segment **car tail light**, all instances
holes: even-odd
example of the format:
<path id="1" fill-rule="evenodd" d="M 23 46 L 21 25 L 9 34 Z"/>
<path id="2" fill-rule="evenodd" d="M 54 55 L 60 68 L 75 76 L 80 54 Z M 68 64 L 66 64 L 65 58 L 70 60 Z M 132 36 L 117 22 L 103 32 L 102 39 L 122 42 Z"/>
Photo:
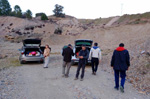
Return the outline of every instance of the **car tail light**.
<path id="1" fill-rule="evenodd" d="M 25 52 L 20 53 L 23 55 L 24 53 Z"/>

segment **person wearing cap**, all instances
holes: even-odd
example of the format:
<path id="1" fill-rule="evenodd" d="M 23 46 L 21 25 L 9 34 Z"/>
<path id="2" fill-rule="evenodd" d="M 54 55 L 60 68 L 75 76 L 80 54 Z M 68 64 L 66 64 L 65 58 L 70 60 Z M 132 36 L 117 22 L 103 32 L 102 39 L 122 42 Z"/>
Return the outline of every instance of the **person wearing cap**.
<path id="1" fill-rule="evenodd" d="M 96 75 L 96 74 L 98 67 L 100 61 L 101 63 L 101 51 L 99 47 L 98 48 L 98 43 L 94 43 L 94 47 L 92 48 L 91 48 L 89 56 L 90 61 L 91 59 L 92 70 L 92 74 L 95 75 Z"/>
<path id="2" fill-rule="evenodd" d="M 82 48 L 79 53 L 79 60 L 78 67 L 76 72 L 76 76 L 74 80 L 78 80 L 78 77 L 80 73 L 80 69 L 82 68 L 81 79 L 82 82 L 84 77 L 85 67 L 86 63 L 89 56 L 89 52 L 86 48 L 86 45 L 82 45 Z"/>
<path id="3" fill-rule="evenodd" d="M 119 90 L 119 74 L 121 78 L 120 90 L 123 94 L 124 90 L 124 86 L 126 77 L 126 72 L 129 68 L 130 64 L 130 58 L 128 50 L 127 51 L 124 47 L 124 45 L 125 44 L 121 43 L 118 48 L 114 51 L 111 62 L 111 68 L 112 66 L 114 70 L 115 82 L 115 87 L 113 87 L 117 90 Z"/>
<path id="4" fill-rule="evenodd" d="M 72 56 L 74 56 L 73 50 L 72 49 L 72 45 L 70 44 L 68 44 L 68 47 L 64 49 L 63 50 L 62 54 L 63 58 L 63 66 L 62 73 L 63 75 L 62 76 L 67 78 L 68 76 L 69 78 L 69 73 L 71 66 L 71 60 Z M 66 66 L 67 68 L 66 73 L 65 70 Z"/>

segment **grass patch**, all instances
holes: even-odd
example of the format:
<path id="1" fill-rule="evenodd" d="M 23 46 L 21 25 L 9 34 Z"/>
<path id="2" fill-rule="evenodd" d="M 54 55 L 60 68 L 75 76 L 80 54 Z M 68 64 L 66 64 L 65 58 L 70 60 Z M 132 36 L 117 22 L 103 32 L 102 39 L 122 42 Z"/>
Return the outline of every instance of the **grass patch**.
<path id="1" fill-rule="evenodd" d="M 80 22 L 83 24 L 90 24 L 91 23 L 95 25 L 103 24 L 107 24 L 113 17 L 108 17 L 110 18 L 104 18 L 90 19 L 79 19 L 79 23 Z"/>
<path id="2" fill-rule="evenodd" d="M 143 21 L 139 19 L 150 19 L 150 12 L 145 12 L 147 13 L 139 14 L 132 14 L 130 15 L 126 14 L 120 17 L 120 19 L 116 22 L 119 23 L 126 21 L 129 21 L 127 22 L 132 21 L 132 22 L 128 24 L 135 24 L 133 23 L 137 24 L 141 23 L 145 23 L 148 21 Z"/>
<path id="3" fill-rule="evenodd" d="M 10 62 L 11 65 L 16 67 L 17 66 L 21 66 L 20 61 L 19 63 L 19 59 L 13 58 L 12 59 L 11 57 Z"/>
<path id="4" fill-rule="evenodd" d="M 12 67 L 22 66 L 20 63 L 18 58 L 16 57 L 12 58 L 10 58 L 0 59 L 0 69 Z"/>

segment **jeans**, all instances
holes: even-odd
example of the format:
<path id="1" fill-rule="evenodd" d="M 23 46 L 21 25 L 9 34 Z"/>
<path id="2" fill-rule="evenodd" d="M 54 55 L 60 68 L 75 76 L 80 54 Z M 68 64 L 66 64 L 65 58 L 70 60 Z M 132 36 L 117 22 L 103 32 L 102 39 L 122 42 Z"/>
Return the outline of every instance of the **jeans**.
<path id="1" fill-rule="evenodd" d="M 124 86 L 126 78 L 126 71 L 116 70 L 114 70 L 115 80 L 115 87 L 118 88 L 119 88 L 119 75 L 120 73 L 121 80 L 121 84 L 120 84 L 124 89 Z"/>
<path id="2" fill-rule="evenodd" d="M 97 72 L 98 67 L 99 63 L 99 59 L 97 58 L 92 58 L 91 62 L 93 74 L 95 72 Z"/>
<path id="3" fill-rule="evenodd" d="M 45 60 L 44 67 L 48 67 L 49 62 L 50 58 L 48 55 L 46 58 L 45 56 Z"/>
<path id="4" fill-rule="evenodd" d="M 65 62 L 64 60 L 63 64 L 63 68 L 62 73 L 63 74 L 67 76 L 69 75 L 69 73 L 71 66 L 71 62 Z M 67 65 L 67 72 L 65 74 L 65 69 Z"/>
<path id="5" fill-rule="evenodd" d="M 84 74 L 85 70 L 86 60 L 79 60 L 78 66 L 76 74 L 76 77 L 77 79 L 80 73 L 80 69 L 82 68 L 81 78 L 84 78 Z"/>

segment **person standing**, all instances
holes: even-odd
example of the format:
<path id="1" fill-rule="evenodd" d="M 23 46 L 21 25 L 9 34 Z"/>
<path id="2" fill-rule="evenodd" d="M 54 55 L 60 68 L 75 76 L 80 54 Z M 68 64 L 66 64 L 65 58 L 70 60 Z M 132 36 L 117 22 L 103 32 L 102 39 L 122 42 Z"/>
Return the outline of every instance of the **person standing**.
<path id="1" fill-rule="evenodd" d="M 80 74 L 80 70 L 82 67 L 81 80 L 82 82 L 84 77 L 85 67 L 86 63 L 89 56 L 89 51 L 87 50 L 85 45 L 82 45 L 82 49 L 79 53 L 79 61 L 77 70 L 75 79 L 73 80 L 78 80 L 79 72 Z"/>
<path id="2" fill-rule="evenodd" d="M 99 47 L 98 48 L 98 43 L 94 43 L 94 44 L 93 48 L 91 48 L 89 56 L 90 61 L 91 59 L 92 70 L 92 74 L 95 75 L 96 75 L 96 74 L 98 67 L 100 61 L 101 63 L 101 51 Z"/>
<path id="3" fill-rule="evenodd" d="M 128 50 L 127 51 L 124 47 L 124 45 L 125 44 L 121 43 L 118 48 L 114 51 L 111 62 L 111 68 L 112 66 L 114 70 L 115 82 L 115 87 L 113 87 L 117 90 L 119 90 L 119 74 L 121 78 L 120 90 L 123 94 L 124 92 L 124 87 L 126 76 L 126 72 L 129 68 L 130 64 L 130 58 Z"/>
<path id="4" fill-rule="evenodd" d="M 69 77 L 69 73 L 71 66 L 71 59 L 73 55 L 74 57 L 73 49 L 72 51 L 72 46 L 70 43 L 67 48 L 63 49 L 62 55 L 63 57 L 63 68 L 62 73 L 63 75 L 61 76 L 68 78 Z M 67 65 L 67 71 L 65 74 L 65 69 Z"/>
<path id="5" fill-rule="evenodd" d="M 46 45 L 44 51 L 44 55 L 45 59 L 44 68 L 48 68 L 49 61 L 50 57 L 49 58 L 50 54 L 50 49 L 49 45 Z"/>

